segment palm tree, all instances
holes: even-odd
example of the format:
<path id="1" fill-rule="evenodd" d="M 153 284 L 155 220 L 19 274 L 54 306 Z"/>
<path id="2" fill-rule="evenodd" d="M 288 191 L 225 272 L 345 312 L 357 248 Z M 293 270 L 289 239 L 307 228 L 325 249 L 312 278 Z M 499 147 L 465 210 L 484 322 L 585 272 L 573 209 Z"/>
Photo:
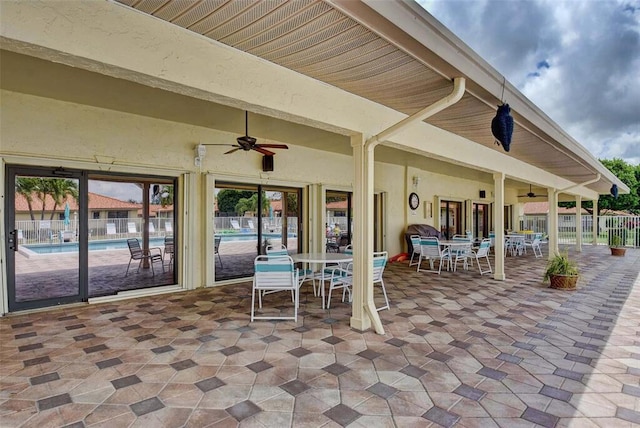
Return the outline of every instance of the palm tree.
<path id="1" fill-rule="evenodd" d="M 63 203 L 70 195 L 76 202 L 78 198 L 78 185 L 75 181 L 67 179 L 44 179 L 47 183 L 47 188 L 48 194 L 52 197 L 54 204 L 50 219 L 53 220 L 55 212 L 58 206 L 62 206 Z"/>
<path id="2" fill-rule="evenodd" d="M 33 222 L 35 219 L 32 203 L 33 203 L 33 196 L 38 186 L 37 179 L 29 177 L 17 177 L 16 180 L 15 193 L 22 195 L 26 199 L 31 219 Z"/>

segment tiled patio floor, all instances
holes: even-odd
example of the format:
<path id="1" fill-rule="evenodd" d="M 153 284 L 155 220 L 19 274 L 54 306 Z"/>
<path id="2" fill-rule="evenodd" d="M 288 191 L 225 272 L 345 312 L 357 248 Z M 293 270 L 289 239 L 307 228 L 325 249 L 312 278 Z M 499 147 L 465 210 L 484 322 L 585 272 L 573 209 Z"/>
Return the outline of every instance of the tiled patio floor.
<path id="1" fill-rule="evenodd" d="M 605 247 L 587 247 L 578 257 L 582 272 L 579 291 L 549 290 L 540 280 L 546 261 L 529 256 L 506 259 L 508 280 L 496 281 L 473 271 L 441 274 L 419 273 L 403 264 L 391 264 L 384 275 L 392 308 L 380 312 L 387 334 L 355 331 L 349 327 L 350 308 L 335 295 L 330 310 L 323 310 L 308 286 L 304 286 L 299 322 L 249 322 L 250 283 L 112 303 L 60 309 L 39 313 L 6 316 L 0 320 L 0 426 L 200 427 L 204 426 L 299 427 L 416 427 L 439 426 L 482 427 L 630 427 L 640 423 L 640 250 L 628 250 L 625 258 L 612 258 Z M 286 305 L 288 296 L 282 295 L 281 305 Z"/>

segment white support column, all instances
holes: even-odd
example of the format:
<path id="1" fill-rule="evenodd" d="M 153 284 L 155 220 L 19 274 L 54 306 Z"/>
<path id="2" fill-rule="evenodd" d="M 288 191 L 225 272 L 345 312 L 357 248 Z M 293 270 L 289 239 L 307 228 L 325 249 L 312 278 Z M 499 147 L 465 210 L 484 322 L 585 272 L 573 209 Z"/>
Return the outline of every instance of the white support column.
<path id="1" fill-rule="evenodd" d="M 548 192 L 549 216 L 548 220 L 549 246 L 549 259 L 552 259 L 558 252 L 558 195 L 554 188 L 548 188 Z"/>
<path id="2" fill-rule="evenodd" d="M 599 221 L 598 216 L 598 201 L 596 198 L 593 202 L 592 226 L 593 233 L 592 244 L 592 245 L 597 246 L 598 244 L 598 235 L 599 229 L 598 225 Z"/>
<path id="3" fill-rule="evenodd" d="M 575 196 L 576 202 L 576 214 L 575 218 L 576 224 L 576 252 L 582 252 L 582 214 L 581 205 L 582 199 L 580 195 Z"/>
<path id="4" fill-rule="evenodd" d="M 197 224 L 199 217 L 196 213 L 199 213 L 200 189 L 199 183 L 200 174 L 191 173 L 187 173 L 182 175 L 182 189 L 183 205 L 182 215 L 184 227 L 181 230 L 181 238 L 173 245 L 180 245 L 181 252 L 179 252 L 181 262 L 179 265 L 179 273 L 182 277 L 182 284 L 185 289 L 196 289 L 203 285 L 201 251 L 198 250 L 203 247 L 201 239 L 201 230 Z"/>
<path id="5" fill-rule="evenodd" d="M 377 334 L 384 334 L 384 330 L 377 311 L 371 310 L 373 299 L 373 219 L 374 162 L 373 149 L 367 150 L 364 137 L 360 134 L 351 137 L 351 144 L 353 149 L 354 167 L 353 212 L 354 218 L 362 220 L 355 222 L 353 233 L 353 291 L 352 316 L 350 322 L 351 327 L 360 330 L 366 330 L 373 326 Z"/>
<path id="6" fill-rule="evenodd" d="M 204 179 L 204 187 L 203 204 L 201 212 L 204 220 L 204 245 L 203 258 L 204 283 L 205 287 L 212 287 L 215 283 L 215 274 L 216 268 L 214 248 L 215 225 L 213 217 L 213 212 L 211 208 L 214 206 L 215 195 L 215 177 L 210 174 L 205 174 Z"/>
<path id="7" fill-rule="evenodd" d="M 495 238 L 494 242 L 495 260 L 494 279 L 499 280 L 504 280 L 506 276 L 504 270 L 504 258 L 505 254 L 504 243 L 504 204 L 505 200 L 504 195 L 504 183 L 505 177 L 504 173 L 493 173 L 494 183 L 494 224 Z"/>

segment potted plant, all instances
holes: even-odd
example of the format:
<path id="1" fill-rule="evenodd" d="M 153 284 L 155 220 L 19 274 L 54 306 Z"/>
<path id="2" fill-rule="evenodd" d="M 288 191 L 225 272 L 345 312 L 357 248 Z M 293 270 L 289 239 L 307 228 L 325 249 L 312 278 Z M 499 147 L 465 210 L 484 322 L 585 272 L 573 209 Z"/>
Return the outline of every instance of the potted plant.
<path id="1" fill-rule="evenodd" d="M 611 236 L 610 243 L 610 248 L 612 257 L 613 256 L 624 256 L 626 251 L 623 244 L 621 235 L 616 234 Z"/>
<path id="2" fill-rule="evenodd" d="M 578 277 L 578 268 L 574 261 L 570 260 L 567 253 L 556 253 L 554 257 L 548 261 L 543 281 L 550 280 L 550 288 L 569 290 L 575 290 L 576 288 Z"/>

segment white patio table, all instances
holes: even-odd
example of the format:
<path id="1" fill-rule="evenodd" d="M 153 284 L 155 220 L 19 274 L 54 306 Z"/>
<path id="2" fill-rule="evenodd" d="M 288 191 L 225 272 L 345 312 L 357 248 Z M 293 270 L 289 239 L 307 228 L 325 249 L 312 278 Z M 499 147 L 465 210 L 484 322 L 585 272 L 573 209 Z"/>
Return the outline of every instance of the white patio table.
<path id="1" fill-rule="evenodd" d="M 448 250 L 450 255 L 451 261 L 455 262 L 453 259 L 453 255 L 460 251 L 461 252 L 465 251 L 466 249 L 471 250 L 472 244 L 471 240 L 466 241 L 464 240 L 440 240 L 439 242 L 443 249 Z M 450 270 L 456 271 L 456 263 L 452 268 L 449 263 L 447 267 L 448 272 Z"/>
<path id="2" fill-rule="evenodd" d="M 320 271 L 322 308 L 323 310 L 325 307 L 325 292 L 324 294 L 325 269 L 328 263 L 329 264 L 348 263 L 353 261 L 353 255 L 341 253 L 328 253 L 319 252 L 315 253 L 304 253 L 292 254 L 291 256 L 294 262 L 298 262 L 310 264 L 317 264 L 321 265 Z"/>

